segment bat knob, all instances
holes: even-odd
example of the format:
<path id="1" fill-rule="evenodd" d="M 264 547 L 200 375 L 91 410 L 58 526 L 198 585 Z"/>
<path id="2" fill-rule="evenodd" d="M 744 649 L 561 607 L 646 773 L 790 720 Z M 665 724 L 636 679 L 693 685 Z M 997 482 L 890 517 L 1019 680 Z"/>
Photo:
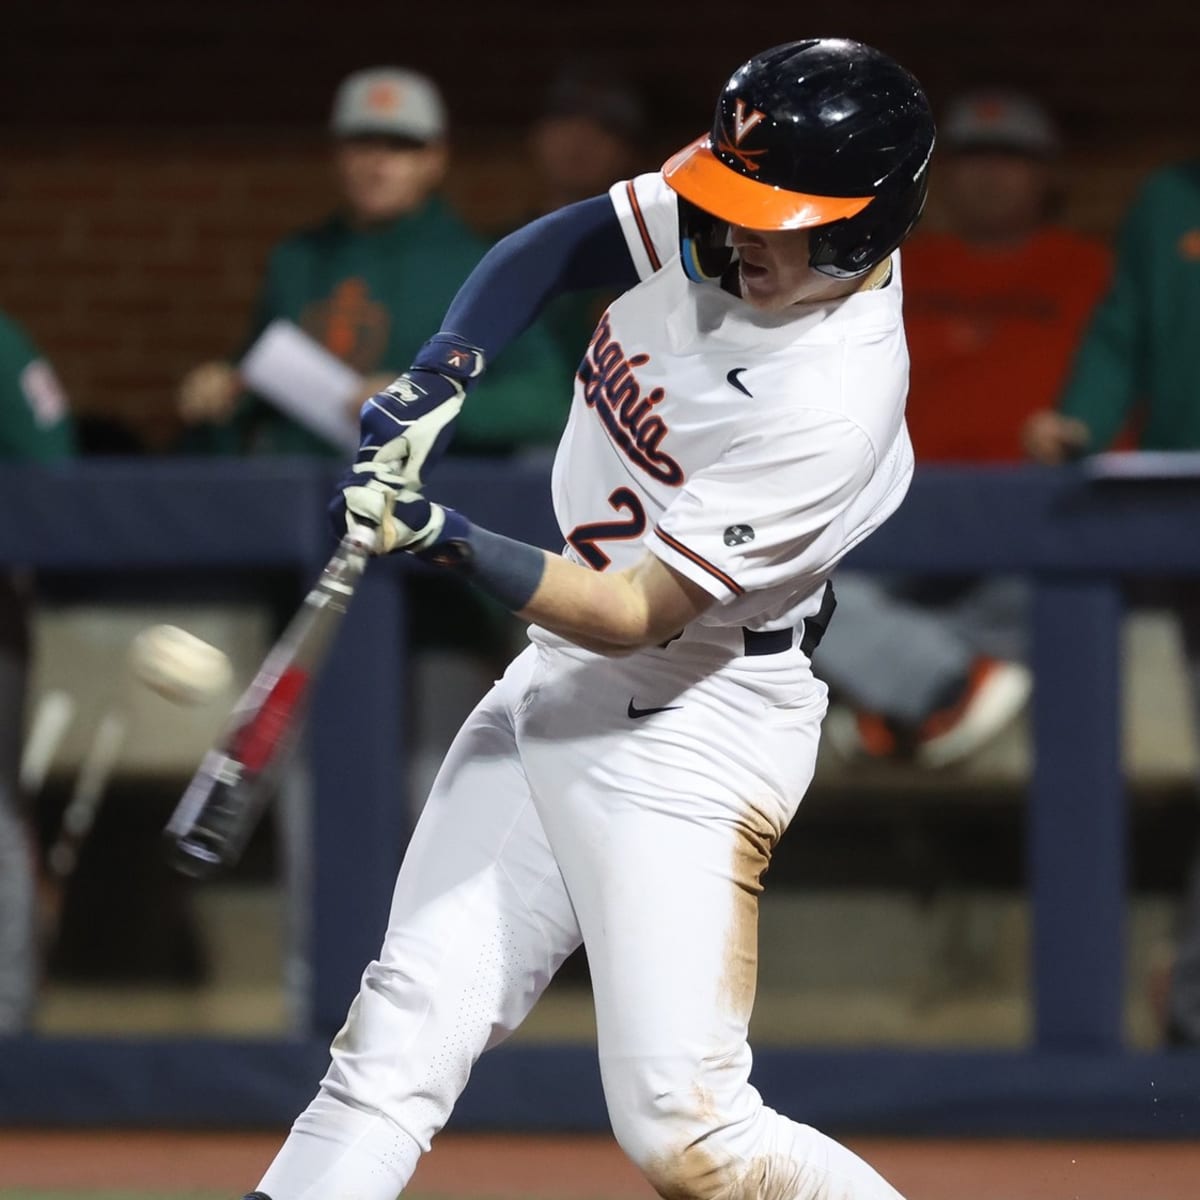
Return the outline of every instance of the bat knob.
<path id="1" fill-rule="evenodd" d="M 224 865 L 221 854 L 202 837 L 193 837 L 187 836 L 179 838 L 168 835 L 168 858 L 172 866 L 181 873 L 197 879 L 209 878 L 216 874 Z"/>

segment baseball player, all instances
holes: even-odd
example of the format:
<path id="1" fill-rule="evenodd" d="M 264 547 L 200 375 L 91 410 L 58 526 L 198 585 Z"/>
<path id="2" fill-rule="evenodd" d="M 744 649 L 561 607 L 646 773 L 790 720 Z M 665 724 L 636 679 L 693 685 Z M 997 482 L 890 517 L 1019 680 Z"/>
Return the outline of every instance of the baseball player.
<path id="1" fill-rule="evenodd" d="M 899 1193 L 846 1147 L 769 1109 L 749 1082 L 748 1024 L 755 989 L 757 896 L 773 847 L 791 820 L 812 776 L 826 696 L 809 663 L 834 604 L 829 579 L 839 559 L 899 506 L 913 463 L 903 419 L 907 369 L 897 248 L 921 213 L 934 128 L 917 81 L 877 50 L 846 40 L 815 40 L 775 47 L 743 64 L 722 90 L 713 128 L 654 172 L 539 220 L 498 244 L 479 266 L 410 371 L 363 407 L 363 446 L 334 507 L 352 523 L 376 528 L 378 550 L 406 549 L 458 572 L 531 623 L 530 643 L 464 725 L 441 769 L 400 871 L 382 953 L 367 968 L 319 1090 L 258 1187 L 257 1197 L 393 1200 L 448 1117 L 477 1057 L 518 1027 L 567 955 L 584 942 L 593 981 L 600 1067 L 615 1137 L 663 1197 L 742 1200 L 896 1200 Z M 566 545 L 560 557 L 497 535 L 420 494 L 470 382 L 550 297 L 569 287 L 625 288 L 600 321 L 582 363 L 553 474 L 553 501 Z"/>

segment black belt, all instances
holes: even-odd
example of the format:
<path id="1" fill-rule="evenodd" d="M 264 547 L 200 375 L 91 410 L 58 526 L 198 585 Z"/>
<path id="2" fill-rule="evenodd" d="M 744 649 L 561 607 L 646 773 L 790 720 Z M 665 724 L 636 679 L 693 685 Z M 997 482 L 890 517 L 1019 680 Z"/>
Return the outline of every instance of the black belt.
<path id="1" fill-rule="evenodd" d="M 827 581 L 818 613 L 804 620 L 800 648 L 805 655 L 810 658 L 822 639 L 836 607 L 836 599 L 831 583 Z M 761 656 L 781 653 L 792 649 L 795 631 L 791 629 L 764 631 L 755 631 L 744 627 L 744 655 L 749 656 Z"/>

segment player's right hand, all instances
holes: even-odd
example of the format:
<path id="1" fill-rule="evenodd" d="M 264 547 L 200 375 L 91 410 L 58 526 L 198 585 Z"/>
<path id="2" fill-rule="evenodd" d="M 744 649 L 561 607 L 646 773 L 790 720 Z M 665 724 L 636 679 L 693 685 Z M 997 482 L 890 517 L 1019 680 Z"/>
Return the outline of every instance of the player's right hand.
<path id="1" fill-rule="evenodd" d="M 215 361 L 202 364 L 192 369 L 181 382 L 177 398 L 177 412 L 185 424 L 222 423 L 232 415 L 240 388 L 240 380 L 234 367 L 228 363 Z"/>
<path id="2" fill-rule="evenodd" d="M 453 511 L 426 499 L 419 493 L 395 484 L 388 485 L 374 472 L 361 472 L 359 482 L 343 488 L 347 529 L 371 544 L 375 554 L 384 554 L 401 550 L 417 553 L 436 546 L 445 531 L 447 515 Z"/>
<path id="3" fill-rule="evenodd" d="M 1027 420 L 1021 431 L 1022 444 L 1029 457 L 1035 461 L 1050 465 L 1058 465 L 1075 458 L 1087 450 L 1091 438 L 1090 431 L 1084 422 L 1053 410 L 1045 410 L 1035 413 Z"/>

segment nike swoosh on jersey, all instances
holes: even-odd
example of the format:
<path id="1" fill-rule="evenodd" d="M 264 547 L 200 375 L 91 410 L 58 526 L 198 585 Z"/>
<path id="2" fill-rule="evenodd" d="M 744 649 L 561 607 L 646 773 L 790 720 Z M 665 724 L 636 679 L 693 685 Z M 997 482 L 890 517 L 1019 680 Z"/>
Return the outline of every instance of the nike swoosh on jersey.
<path id="1" fill-rule="evenodd" d="M 738 376 L 744 372 L 747 368 L 734 368 L 728 372 L 726 378 L 728 383 L 748 397 L 752 398 L 752 394 L 740 380 Z"/>
<path id="2" fill-rule="evenodd" d="M 627 716 L 631 719 L 641 719 L 661 712 L 678 710 L 683 706 L 666 706 L 643 708 L 637 708 L 634 703 L 633 698 L 631 698 L 627 709 Z"/>

